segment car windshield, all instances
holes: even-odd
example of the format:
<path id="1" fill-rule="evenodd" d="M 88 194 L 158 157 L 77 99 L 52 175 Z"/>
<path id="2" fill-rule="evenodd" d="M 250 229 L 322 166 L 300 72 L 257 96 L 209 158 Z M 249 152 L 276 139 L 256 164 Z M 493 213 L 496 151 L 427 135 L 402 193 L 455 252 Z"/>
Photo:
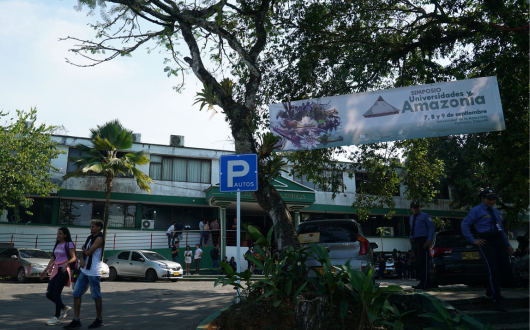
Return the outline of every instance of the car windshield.
<path id="1" fill-rule="evenodd" d="M 167 259 L 160 254 L 155 252 L 142 252 L 145 257 L 149 260 L 155 261 L 160 260 L 167 261 Z"/>
<path id="2" fill-rule="evenodd" d="M 463 247 L 470 244 L 470 243 L 461 232 L 457 231 L 452 232 L 441 232 L 437 234 L 435 243 L 434 247 L 446 248 L 459 247 Z"/>
<path id="3" fill-rule="evenodd" d="M 310 223 L 305 223 L 297 228 L 297 232 L 299 235 L 302 234 L 319 233 L 320 238 L 318 243 L 331 243 L 354 242 L 358 240 L 359 231 L 357 225 L 353 222 L 336 222 L 328 221 L 330 222 Z"/>
<path id="4" fill-rule="evenodd" d="M 50 255 L 49 255 L 45 252 L 41 250 L 19 250 L 19 252 L 21 256 L 21 258 L 30 258 L 47 259 L 51 259 Z"/>

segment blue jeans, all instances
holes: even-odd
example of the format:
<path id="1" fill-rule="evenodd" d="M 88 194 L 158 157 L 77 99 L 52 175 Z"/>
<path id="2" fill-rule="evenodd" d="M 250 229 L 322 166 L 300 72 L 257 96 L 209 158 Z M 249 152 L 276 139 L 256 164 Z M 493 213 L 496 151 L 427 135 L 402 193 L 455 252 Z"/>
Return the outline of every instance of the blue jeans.
<path id="1" fill-rule="evenodd" d="M 218 269 L 220 268 L 220 264 L 219 260 L 213 260 L 213 269 L 214 267 L 213 274 L 216 275 L 220 275 L 219 271 Z"/>
<path id="2" fill-rule="evenodd" d="M 87 285 L 90 285 L 90 290 L 92 298 L 96 300 L 101 298 L 100 281 L 100 276 L 88 276 L 81 272 L 77 280 L 74 290 L 73 294 L 74 298 L 82 296 Z"/>
<path id="3" fill-rule="evenodd" d="M 166 234 L 168 238 L 168 245 L 170 248 L 173 247 L 175 240 L 176 239 L 172 238 L 172 234 L 170 233 L 166 233 Z"/>
<path id="4" fill-rule="evenodd" d="M 55 312 L 55 317 L 59 318 L 60 316 L 61 310 L 65 308 L 65 306 L 61 298 L 61 294 L 64 287 L 68 278 L 68 272 L 63 272 L 61 267 L 58 271 L 54 278 L 49 281 L 46 293 L 46 297 L 50 300 L 55 303 L 56 307 Z"/>
<path id="5" fill-rule="evenodd" d="M 172 257 L 173 261 L 179 263 L 178 254 L 177 254 Z"/>

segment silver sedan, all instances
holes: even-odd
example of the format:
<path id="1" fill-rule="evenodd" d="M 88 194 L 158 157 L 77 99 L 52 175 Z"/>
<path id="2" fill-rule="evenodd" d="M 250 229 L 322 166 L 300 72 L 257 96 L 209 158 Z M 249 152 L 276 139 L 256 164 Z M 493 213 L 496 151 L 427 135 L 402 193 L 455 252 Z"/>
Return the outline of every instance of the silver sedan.
<path id="1" fill-rule="evenodd" d="M 20 283 L 26 282 L 28 278 L 38 278 L 47 266 L 51 258 L 49 254 L 44 251 L 39 249 L 19 248 L 8 248 L 0 252 L 0 276 L 15 276 Z"/>
<path id="2" fill-rule="evenodd" d="M 153 282 L 159 279 L 166 279 L 175 282 L 180 278 L 183 278 L 183 269 L 179 263 L 168 260 L 157 252 L 142 250 L 124 250 L 105 260 L 109 267 L 109 280 L 113 281 L 122 277 L 129 278 L 144 278 L 149 281 Z"/>

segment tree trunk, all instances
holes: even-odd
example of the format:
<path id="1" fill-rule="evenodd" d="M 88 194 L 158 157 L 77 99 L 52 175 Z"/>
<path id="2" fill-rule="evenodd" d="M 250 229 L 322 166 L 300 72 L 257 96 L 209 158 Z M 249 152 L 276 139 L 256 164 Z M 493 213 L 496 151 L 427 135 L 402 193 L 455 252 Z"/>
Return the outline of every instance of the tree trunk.
<path id="1" fill-rule="evenodd" d="M 266 180 L 259 178 L 258 181 L 258 190 L 253 193 L 254 198 L 263 209 L 268 213 L 272 220 L 275 228 L 278 249 L 283 252 L 288 246 L 292 246 L 295 250 L 299 248 L 299 243 L 294 226 L 294 222 L 285 203 L 280 195 L 273 185 Z"/>
<path id="2" fill-rule="evenodd" d="M 294 249 L 298 249 L 300 245 L 295 231 L 294 222 L 284 201 L 276 189 L 271 183 L 269 178 L 261 175 L 259 168 L 264 166 L 265 159 L 258 159 L 258 190 L 253 192 L 253 196 L 263 210 L 267 212 L 271 218 L 275 227 L 276 239 L 279 251 L 284 251 L 288 246 L 292 246 Z M 247 120 L 239 119 L 231 122 L 232 133 L 235 141 L 235 150 L 237 154 L 258 153 L 256 149 L 253 134 L 244 124 Z M 247 115 L 252 112 L 244 107 L 239 107 L 235 112 L 243 113 Z"/>
<path id="3" fill-rule="evenodd" d="M 113 177 L 109 175 L 106 179 L 106 199 L 105 208 L 103 232 L 103 237 L 104 243 L 102 253 L 102 261 L 104 257 L 106 239 L 107 233 L 108 223 L 110 208 L 110 199 L 113 180 Z"/>
<path id="4" fill-rule="evenodd" d="M 326 325 L 328 318 L 328 312 L 329 310 L 326 296 L 319 295 L 312 293 L 302 293 L 296 298 L 295 315 L 295 330 L 316 330 L 327 329 Z"/>

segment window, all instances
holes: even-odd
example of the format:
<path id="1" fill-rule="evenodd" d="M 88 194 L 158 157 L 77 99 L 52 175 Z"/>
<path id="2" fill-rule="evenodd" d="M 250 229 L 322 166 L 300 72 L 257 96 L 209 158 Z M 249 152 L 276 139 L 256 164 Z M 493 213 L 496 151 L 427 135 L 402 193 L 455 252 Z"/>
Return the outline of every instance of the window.
<path id="1" fill-rule="evenodd" d="M 151 155 L 150 169 L 149 176 L 154 180 L 158 180 L 182 182 L 205 183 L 211 183 L 211 161 L 209 160 L 189 158 L 171 157 L 165 157 L 158 155 Z"/>
<path id="2" fill-rule="evenodd" d="M 371 174 L 362 172 L 358 172 L 356 173 L 355 174 L 355 179 L 356 189 L 358 192 L 361 188 L 366 194 L 371 195 L 375 195 L 375 190 L 373 186 L 376 182 L 372 183 L 370 178 Z M 400 196 L 400 194 L 399 187 L 397 190 L 393 192 L 393 196 Z M 377 181 L 378 178 L 377 177 L 375 181 Z"/>
<path id="3" fill-rule="evenodd" d="M 22 258 L 26 258 L 45 259 L 51 259 L 50 254 L 49 256 L 46 252 L 39 250 L 31 250 L 21 249 L 20 251 L 19 249 L 20 257 Z"/>
<path id="4" fill-rule="evenodd" d="M 326 222 L 316 223 L 306 222 L 300 225 L 297 229 L 297 234 L 316 233 L 320 233 L 320 238 L 319 243 L 331 243 L 354 242 L 358 241 L 359 230 L 358 226 L 354 222 L 342 221 L 338 222 Z"/>
<path id="5" fill-rule="evenodd" d="M 61 200 L 59 211 L 59 224 L 85 226 L 89 226 L 92 219 L 104 220 L 105 204 L 104 202 L 83 201 L 69 200 Z M 109 219 L 108 228 L 134 228 L 136 224 L 136 204 L 114 203 L 110 203 L 109 214 Z"/>
<path id="6" fill-rule="evenodd" d="M 140 261 L 141 258 L 143 258 L 142 255 L 136 252 L 132 252 L 131 259 L 131 261 Z"/>
<path id="7" fill-rule="evenodd" d="M 316 184 L 312 181 L 308 179 L 307 175 L 302 175 L 301 177 L 299 176 L 301 175 L 297 174 L 293 177 L 293 181 L 297 182 L 305 186 L 315 190 L 322 191 L 332 191 L 328 189 L 324 189 L 320 186 Z M 332 172 L 330 171 L 326 171 L 322 174 L 326 177 L 331 177 Z M 340 177 L 341 183 L 343 182 L 343 176 Z M 344 192 L 344 188 L 342 188 L 342 192 Z"/>
<path id="8" fill-rule="evenodd" d="M 124 260 L 128 260 L 129 258 L 130 252 L 128 251 L 124 251 L 126 252 L 122 252 L 118 255 L 117 259 Z"/>
<path id="9" fill-rule="evenodd" d="M 6 258 L 10 258 L 12 254 L 13 255 L 16 255 L 16 253 L 15 249 L 7 249 L 5 250 L 0 253 L 0 257 Z"/>
<path id="10" fill-rule="evenodd" d="M 450 198 L 449 193 L 449 187 L 446 185 L 445 185 L 437 187 L 438 188 L 436 191 L 435 198 L 440 199 L 448 199 Z"/>
<path id="11" fill-rule="evenodd" d="M 51 224 L 52 213 L 53 207 L 53 198 L 33 198 L 33 204 L 27 209 L 20 207 L 18 209 L 21 224 L 22 223 L 32 223 Z M 7 217 L 10 222 L 17 222 L 14 208 L 7 208 Z M 32 212 L 32 215 L 27 214 L 26 211 Z"/>

